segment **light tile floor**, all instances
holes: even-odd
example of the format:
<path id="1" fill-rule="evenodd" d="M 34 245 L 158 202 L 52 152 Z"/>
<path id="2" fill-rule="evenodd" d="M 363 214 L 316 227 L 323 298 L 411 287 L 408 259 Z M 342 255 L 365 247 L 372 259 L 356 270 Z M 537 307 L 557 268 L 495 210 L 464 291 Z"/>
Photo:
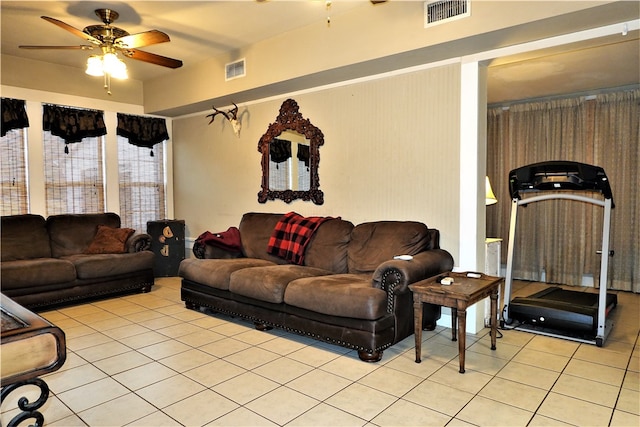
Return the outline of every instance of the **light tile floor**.
<path id="1" fill-rule="evenodd" d="M 382 362 L 371 364 L 360 361 L 355 352 L 281 331 L 256 332 L 252 324 L 237 319 L 187 310 L 179 297 L 179 278 L 158 278 L 151 293 L 131 295 L 39 313 L 66 331 L 68 358 L 61 370 L 44 376 L 52 392 L 43 410 L 47 426 L 203 426 L 459 426 L 463 425 L 504 426 L 578 425 L 583 426 L 640 426 L 640 294 L 619 292 L 619 304 L 612 316 L 615 325 L 604 347 L 505 329 L 494 352 L 489 349 L 488 329 L 467 337 L 466 374 L 458 374 L 457 343 L 450 341 L 450 329 L 441 327 L 423 334 L 422 364 L 415 364 L 413 335 L 385 351 Z M 2 426 L 15 414 L 17 397 L 12 396 L 2 405 Z M 519 294 L 531 295 L 530 284 L 521 283 Z"/>

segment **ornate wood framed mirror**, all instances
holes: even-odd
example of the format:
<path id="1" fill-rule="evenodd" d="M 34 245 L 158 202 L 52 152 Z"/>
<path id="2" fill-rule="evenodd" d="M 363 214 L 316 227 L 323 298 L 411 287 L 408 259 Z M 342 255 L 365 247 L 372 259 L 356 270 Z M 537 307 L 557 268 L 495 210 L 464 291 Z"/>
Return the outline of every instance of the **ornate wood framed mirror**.
<path id="1" fill-rule="evenodd" d="M 266 132 L 261 138 L 258 144 L 258 151 L 262 153 L 262 188 L 258 195 L 258 201 L 263 204 L 268 200 L 280 199 L 288 203 L 294 200 L 300 199 L 320 205 L 324 202 L 323 192 L 319 188 L 319 176 L 318 172 L 319 158 L 319 147 L 324 144 L 324 136 L 321 130 L 315 126 L 299 112 L 298 104 L 292 99 L 287 99 L 281 106 L 275 122 L 270 124 Z"/>

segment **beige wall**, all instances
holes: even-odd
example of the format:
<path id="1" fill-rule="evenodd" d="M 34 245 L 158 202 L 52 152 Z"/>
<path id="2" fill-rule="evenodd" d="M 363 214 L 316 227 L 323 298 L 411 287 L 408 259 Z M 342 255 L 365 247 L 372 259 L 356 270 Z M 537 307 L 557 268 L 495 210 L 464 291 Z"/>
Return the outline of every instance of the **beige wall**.
<path id="1" fill-rule="evenodd" d="M 628 16 L 633 7 L 629 2 L 589 1 L 474 1 L 471 5 L 471 16 L 425 29 L 423 19 L 423 1 L 391 1 L 380 7 L 357 7 L 333 19 L 330 28 L 322 18 L 317 23 L 294 30 L 240 49 L 232 53 L 210 58 L 201 63 L 189 64 L 166 75 L 144 83 L 145 111 L 152 113 L 172 116 L 191 113 L 220 102 L 244 102 L 286 92 L 456 57 L 584 29 L 592 25 L 600 25 Z M 224 81 L 224 64 L 242 58 L 246 59 L 246 78 Z M 606 5 L 606 14 L 600 8 Z"/>
<path id="2" fill-rule="evenodd" d="M 340 216 L 355 223 L 373 220 L 419 220 L 442 231 L 442 247 L 449 249 L 457 259 L 459 224 L 459 131 L 460 67 L 458 62 L 429 69 L 305 93 L 291 96 L 298 102 L 301 114 L 322 130 L 325 136 L 325 144 L 320 149 L 320 188 L 325 194 L 325 203 L 319 206 L 310 202 L 296 201 L 289 204 L 280 201 L 256 202 L 261 180 L 260 154 L 257 150 L 258 140 L 278 114 L 283 98 L 263 101 L 239 107 L 243 126 L 240 138 L 234 135 L 229 123 L 218 118 L 209 126 L 206 112 L 173 120 L 175 212 L 177 217 L 186 220 L 188 236 L 194 237 L 206 230 L 216 232 L 238 224 L 242 214 L 249 211 L 282 212 L 293 210 L 305 215 L 323 215 Z"/>

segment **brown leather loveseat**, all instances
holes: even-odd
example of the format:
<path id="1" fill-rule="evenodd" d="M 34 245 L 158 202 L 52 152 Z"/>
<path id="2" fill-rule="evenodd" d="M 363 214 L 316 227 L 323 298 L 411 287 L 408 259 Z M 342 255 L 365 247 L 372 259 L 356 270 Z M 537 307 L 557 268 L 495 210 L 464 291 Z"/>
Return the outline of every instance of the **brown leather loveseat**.
<path id="1" fill-rule="evenodd" d="M 145 233 L 132 234 L 135 230 L 121 228 L 120 217 L 114 213 L 70 214 L 49 216 L 46 220 L 43 216 L 30 214 L 5 216 L 1 218 L 1 274 L 2 293 L 25 307 L 35 309 L 69 303 L 79 300 L 109 296 L 132 291 L 149 291 L 154 283 L 153 266 L 154 253 L 150 251 L 151 237 Z"/>
<path id="2" fill-rule="evenodd" d="M 411 283 L 452 270 L 453 258 L 448 252 L 439 248 L 439 232 L 417 221 L 388 221 L 368 222 L 354 226 L 351 222 L 338 218 L 326 220 L 316 229 L 306 247 L 302 265 L 293 264 L 267 251 L 273 232 L 284 215 L 267 213 L 246 213 L 239 224 L 242 254 L 240 258 L 190 258 L 182 261 L 178 272 L 182 278 L 181 297 L 189 309 L 206 307 L 218 312 L 252 321 L 258 329 L 279 328 L 356 350 L 363 361 L 377 361 L 382 358 L 383 350 L 412 334 L 414 330 L 412 294 L 408 287 Z M 440 307 L 425 304 L 423 320 L 424 329 L 433 329 L 440 316 Z M 399 255 L 412 255 L 410 260 L 393 259 Z"/>

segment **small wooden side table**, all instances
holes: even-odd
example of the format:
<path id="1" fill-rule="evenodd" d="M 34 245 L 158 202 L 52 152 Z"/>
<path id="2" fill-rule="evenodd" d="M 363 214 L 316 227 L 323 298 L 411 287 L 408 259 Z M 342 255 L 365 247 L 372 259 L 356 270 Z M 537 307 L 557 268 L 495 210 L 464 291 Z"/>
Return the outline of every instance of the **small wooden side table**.
<path id="1" fill-rule="evenodd" d="M 466 320 L 466 308 L 482 300 L 487 297 L 491 297 L 491 349 L 496 350 L 498 292 L 504 278 L 489 276 L 481 273 L 479 278 L 467 277 L 467 273 L 447 273 L 417 282 L 408 286 L 413 293 L 414 309 L 414 323 L 416 363 L 421 363 L 422 321 L 422 303 L 429 303 L 452 308 L 452 341 L 456 341 L 456 330 L 458 337 L 460 374 L 465 372 Z M 445 277 L 452 277 L 454 281 L 451 285 L 441 285 L 440 280 Z"/>

